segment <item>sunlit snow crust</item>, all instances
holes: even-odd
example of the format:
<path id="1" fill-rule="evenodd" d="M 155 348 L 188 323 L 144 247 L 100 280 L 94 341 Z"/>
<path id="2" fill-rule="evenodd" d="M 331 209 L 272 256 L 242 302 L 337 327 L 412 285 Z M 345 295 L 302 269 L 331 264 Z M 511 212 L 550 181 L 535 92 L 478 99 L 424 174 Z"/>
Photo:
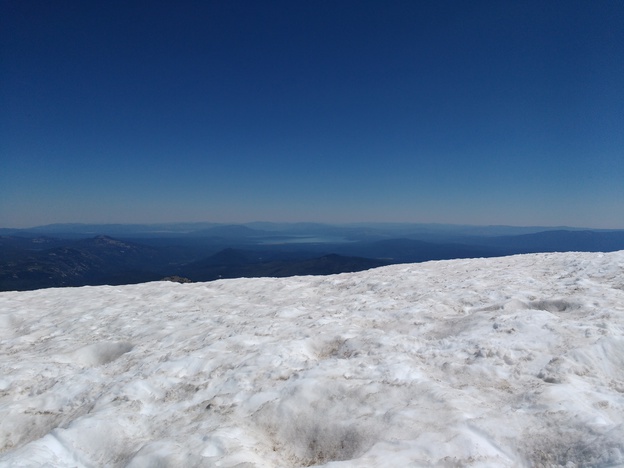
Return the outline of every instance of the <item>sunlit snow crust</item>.
<path id="1" fill-rule="evenodd" d="M 240 279 L 197 284 L 157 283 L 116 287 L 93 287 L 0 293 L 0 466 L 222 466 L 385 466 L 615 466 L 624 462 L 624 252 L 605 254 L 567 253 L 398 265 L 353 274 L 279 279 Z"/>

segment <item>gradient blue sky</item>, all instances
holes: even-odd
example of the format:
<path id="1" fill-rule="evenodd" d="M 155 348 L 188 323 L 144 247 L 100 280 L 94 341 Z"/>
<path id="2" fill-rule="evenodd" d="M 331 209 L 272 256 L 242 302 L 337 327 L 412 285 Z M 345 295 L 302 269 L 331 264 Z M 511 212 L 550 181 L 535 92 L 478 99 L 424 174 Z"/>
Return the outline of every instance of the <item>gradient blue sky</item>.
<path id="1" fill-rule="evenodd" d="M 1 60 L 0 81 L 0 227 L 25 227 L 56 222 L 275 221 L 392 221 L 479 224 L 548 225 L 624 228 L 624 2 L 618 1 L 298 1 L 58 1 L 4 0 L 0 2 Z"/>

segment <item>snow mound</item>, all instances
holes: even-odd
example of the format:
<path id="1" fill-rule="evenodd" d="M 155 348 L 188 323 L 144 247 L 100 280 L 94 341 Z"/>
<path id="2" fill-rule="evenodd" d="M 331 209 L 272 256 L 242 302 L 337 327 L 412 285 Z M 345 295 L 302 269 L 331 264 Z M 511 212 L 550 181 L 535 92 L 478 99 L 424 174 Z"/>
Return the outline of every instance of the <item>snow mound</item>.
<path id="1" fill-rule="evenodd" d="M 191 284 L 160 282 L 118 287 L 93 287 L 0 293 L 0 466 L 143 467 L 166 466 L 278 467 L 329 466 L 336 467 L 395 466 L 547 467 L 624 466 L 624 252 L 537 254 L 490 259 L 459 260 L 391 266 L 363 272 L 322 277 L 241 279 Z"/>
<path id="2" fill-rule="evenodd" d="M 72 352 L 57 357 L 58 362 L 73 362 L 81 366 L 90 367 L 103 365 L 111 362 L 133 349 L 133 345 L 126 342 L 107 342 L 105 341 L 83 346 Z"/>

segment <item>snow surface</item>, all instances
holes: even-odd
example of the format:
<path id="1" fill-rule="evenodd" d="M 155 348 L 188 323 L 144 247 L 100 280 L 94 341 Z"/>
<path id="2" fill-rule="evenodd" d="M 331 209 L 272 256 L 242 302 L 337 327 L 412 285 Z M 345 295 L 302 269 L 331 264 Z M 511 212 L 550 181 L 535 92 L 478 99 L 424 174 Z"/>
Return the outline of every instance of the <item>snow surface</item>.
<path id="1" fill-rule="evenodd" d="M 198 466 L 244 467 L 351 466 L 624 466 L 624 251 L 612 253 L 535 254 L 492 259 L 460 260 L 391 266 L 363 272 L 322 277 L 240 279 L 194 284 L 160 282 L 118 287 L 91 287 L 0 293 L 0 466 L 122 466 L 137 467 Z"/>

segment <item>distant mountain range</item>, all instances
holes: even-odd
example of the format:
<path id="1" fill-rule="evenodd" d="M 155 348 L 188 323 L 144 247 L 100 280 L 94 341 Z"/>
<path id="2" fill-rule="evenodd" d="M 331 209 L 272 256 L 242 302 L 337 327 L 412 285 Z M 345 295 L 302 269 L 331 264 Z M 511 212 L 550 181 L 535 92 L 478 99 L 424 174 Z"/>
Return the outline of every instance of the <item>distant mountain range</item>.
<path id="1" fill-rule="evenodd" d="M 64 241 L 60 239 L 40 238 L 31 238 L 30 249 L 26 240 L 14 237 L 0 237 L 0 290 L 25 290 L 49 287 L 60 287 L 102 284 L 124 284 L 156 280 L 161 277 L 159 272 L 166 262 L 158 248 L 117 240 L 106 236 L 99 236 L 89 239 Z"/>
<path id="2" fill-rule="evenodd" d="M 309 223 L 252 223 L 245 225 L 220 225 L 209 223 L 186 223 L 161 225 L 53 225 L 21 230 L 15 229 L 0 229 L 0 290 L 29 290 L 42 288 L 108 284 L 126 284 L 158 280 L 173 276 L 187 278 L 193 281 L 209 281 L 221 278 L 308 275 L 321 275 L 364 270 L 394 263 L 406 263 L 459 258 L 490 257 L 522 253 L 566 251 L 612 251 L 624 249 L 624 230 L 595 230 L 492 226 L 485 227 L 441 225 L 397 224 L 365 224 L 340 226 Z"/>
<path id="3" fill-rule="evenodd" d="M 172 238 L 190 237 L 227 238 L 258 238 L 278 236 L 299 237 L 342 237 L 354 240 L 372 240 L 384 238 L 411 238 L 421 240 L 441 241 L 440 239 L 459 239 L 473 237 L 489 237 L 519 235 L 561 230 L 570 231 L 589 231 L 588 229 L 569 227 L 518 226 L 485 226 L 409 223 L 354 223 L 337 225 L 317 223 L 286 223 L 256 222 L 240 224 L 224 224 L 200 222 L 194 223 L 128 224 L 53 224 L 24 229 L 0 228 L 0 236 L 13 236 L 32 237 L 45 236 L 65 238 L 83 238 L 104 235 L 120 238 Z M 612 232 L 615 230 L 603 230 L 591 229 L 592 232 Z"/>

